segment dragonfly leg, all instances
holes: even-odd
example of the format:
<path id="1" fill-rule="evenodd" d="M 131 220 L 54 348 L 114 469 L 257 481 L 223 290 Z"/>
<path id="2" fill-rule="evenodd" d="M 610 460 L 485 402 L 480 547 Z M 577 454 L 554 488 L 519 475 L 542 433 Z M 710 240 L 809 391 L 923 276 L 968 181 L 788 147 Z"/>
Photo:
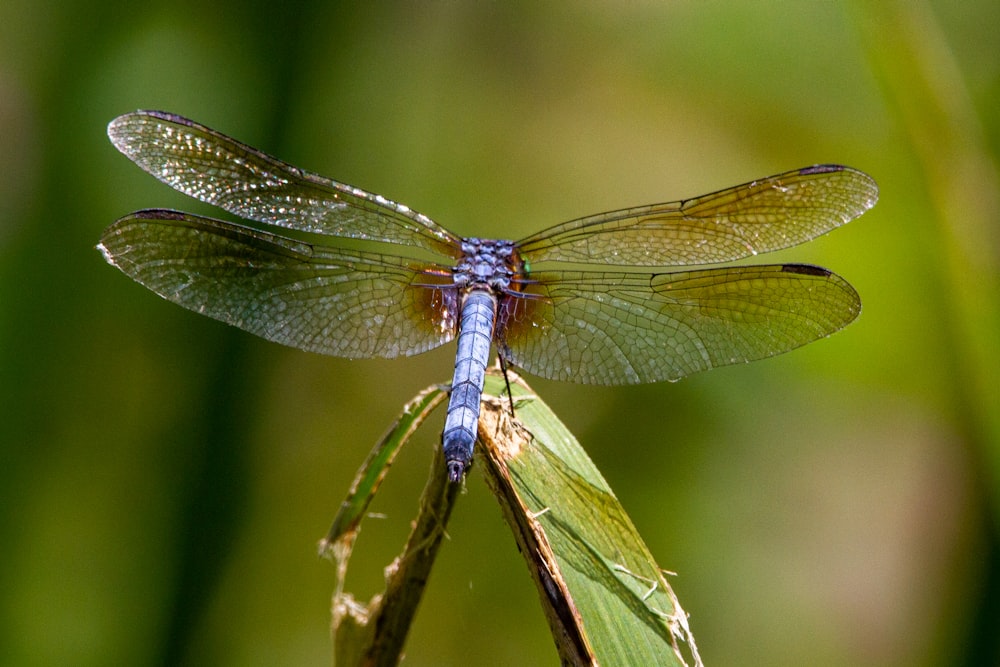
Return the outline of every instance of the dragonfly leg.
<path id="1" fill-rule="evenodd" d="M 509 379 L 507 362 L 502 352 L 498 354 L 498 361 L 505 381 L 506 391 L 508 396 L 510 413 L 511 418 L 515 418 L 514 409 L 514 403 Z"/>

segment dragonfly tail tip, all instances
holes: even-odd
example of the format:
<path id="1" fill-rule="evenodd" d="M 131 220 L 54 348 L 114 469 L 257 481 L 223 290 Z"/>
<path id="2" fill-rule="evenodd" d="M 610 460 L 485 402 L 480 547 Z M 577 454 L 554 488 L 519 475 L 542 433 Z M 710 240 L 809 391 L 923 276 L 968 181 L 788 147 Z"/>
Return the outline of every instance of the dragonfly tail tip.
<path id="1" fill-rule="evenodd" d="M 456 483 L 461 482 L 465 474 L 467 466 L 466 462 L 459 460 L 448 460 L 446 466 L 449 479 L 451 482 Z"/>

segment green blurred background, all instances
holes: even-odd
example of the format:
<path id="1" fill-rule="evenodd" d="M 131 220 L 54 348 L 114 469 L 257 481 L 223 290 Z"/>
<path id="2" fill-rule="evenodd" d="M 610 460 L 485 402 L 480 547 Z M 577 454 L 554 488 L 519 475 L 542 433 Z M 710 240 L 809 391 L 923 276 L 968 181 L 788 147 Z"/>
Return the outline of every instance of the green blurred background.
<path id="1" fill-rule="evenodd" d="M 865 300 L 861 319 L 837 336 L 782 357 L 666 384 L 614 389 L 528 380 L 586 445 L 672 580 L 708 665 L 1000 665 L 1000 337 L 997 149 L 1000 145 L 1000 4 L 993 2 L 408 3 L 208 2 L 135 3 L 5 0 L 0 13 L 0 663 L 24 665 L 327 664 L 333 568 L 314 553 L 358 465 L 407 399 L 424 386 L 450 379 L 453 346 L 409 360 L 347 362 L 271 345 L 160 300 L 104 263 L 94 246 L 105 225 L 137 207 L 169 207 L 214 214 L 147 177 L 113 149 L 103 131 L 111 117 L 141 107 L 179 112 L 301 166 L 408 204 L 461 234 L 515 238 L 574 216 L 700 194 L 798 166 L 838 161 L 870 172 L 881 185 L 881 203 L 862 219 L 820 240 L 766 259 L 818 262 L 849 278 Z M 525 567 L 478 472 L 471 475 L 408 643 L 406 664 L 553 664 L 556 654 Z M 364 598 L 379 590 L 381 571 L 402 545 L 438 436 L 440 416 L 399 460 L 360 539 L 348 585 Z"/>

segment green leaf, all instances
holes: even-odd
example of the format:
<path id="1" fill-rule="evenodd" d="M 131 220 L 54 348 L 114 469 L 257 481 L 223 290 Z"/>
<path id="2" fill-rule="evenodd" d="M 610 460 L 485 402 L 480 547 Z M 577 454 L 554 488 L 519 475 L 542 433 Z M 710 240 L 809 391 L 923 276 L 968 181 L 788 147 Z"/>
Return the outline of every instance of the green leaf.
<path id="1" fill-rule="evenodd" d="M 567 429 L 521 379 L 511 373 L 514 413 L 512 417 L 503 377 L 492 373 L 487 380 L 480 418 L 477 457 L 529 567 L 562 660 L 571 665 L 702 665 L 685 614 L 665 577 L 602 476 Z M 415 397 L 369 455 L 319 550 L 337 563 L 338 581 L 333 600 L 335 664 L 396 664 L 399 658 L 454 503 L 463 485 L 448 483 L 441 448 L 437 448 L 413 530 L 402 553 L 386 570 L 386 589 L 364 605 L 343 590 L 347 567 L 363 517 L 400 448 L 447 395 L 444 389 L 433 386 Z"/>
<path id="2" fill-rule="evenodd" d="M 447 398 L 446 391 L 440 387 L 432 387 L 423 391 L 406 406 L 397 420 L 372 451 L 360 470 L 327 535 L 320 543 L 320 554 L 333 560 L 337 566 L 337 583 L 332 602 L 332 632 L 334 640 L 334 665 L 392 665 L 399 661 L 407 634 L 421 597 L 461 485 L 448 483 L 442 451 L 438 448 L 431 464 L 429 478 L 421 497 L 418 515 L 403 551 L 386 570 L 386 588 L 366 604 L 359 603 L 344 588 L 348 564 L 362 519 L 400 449 L 433 410 Z"/>
<path id="3" fill-rule="evenodd" d="M 505 393 L 503 378 L 489 376 L 486 391 L 479 426 L 479 452 L 487 481 L 496 495 L 538 589 L 545 613 L 565 664 L 642 665 L 669 665 L 702 664 L 685 614 L 661 570 L 608 485 L 574 437 L 543 402 L 520 379 L 512 376 L 515 419 L 511 417 L 509 400 L 497 397 Z"/>

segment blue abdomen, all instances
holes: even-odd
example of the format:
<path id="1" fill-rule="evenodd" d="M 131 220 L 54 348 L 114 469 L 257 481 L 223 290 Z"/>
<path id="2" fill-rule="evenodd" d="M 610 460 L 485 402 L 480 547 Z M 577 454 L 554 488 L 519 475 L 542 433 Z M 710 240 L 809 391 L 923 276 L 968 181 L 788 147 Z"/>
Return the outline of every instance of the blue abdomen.
<path id="1" fill-rule="evenodd" d="M 492 337 L 497 308 L 496 299 L 486 290 L 474 289 L 467 295 L 462 306 L 455 367 L 451 393 L 442 439 L 449 479 L 456 482 L 462 479 L 472 459 L 486 369 L 489 360 Z"/>

